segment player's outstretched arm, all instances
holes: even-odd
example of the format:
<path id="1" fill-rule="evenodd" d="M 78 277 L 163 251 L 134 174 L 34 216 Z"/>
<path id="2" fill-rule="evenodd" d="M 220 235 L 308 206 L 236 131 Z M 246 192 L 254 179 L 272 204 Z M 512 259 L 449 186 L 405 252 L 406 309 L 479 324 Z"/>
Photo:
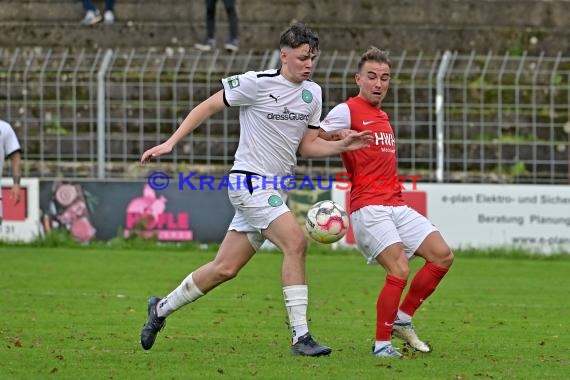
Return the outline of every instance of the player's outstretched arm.
<path id="1" fill-rule="evenodd" d="M 341 140 L 331 141 L 319 137 L 319 130 L 314 129 L 310 129 L 305 134 L 299 146 L 299 152 L 304 158 L 317 157 L 321 157 L 335 155 L 346 151 L 350 151 L 368 147 L 373 140 L 371 133 L 371 131 L 363 131 L 359 132 L 351 130 L 347 130 L 338 136 Z"/>
<path id="2" fill-rule="evenodd" d="M 321 128 L 320 127 L 318 136 L 323 139 L 329 141 L 335 141 L 340 139 L 336 132 L 326 132 Z"/>
<path id="3" fill-rule="evenodd" d="M 341 140 L 355 133 L 356 131 L 349 129 L 341 129 L 331 132 L 327 132 L 321 128 L 319 130 L 319 134 L 318 136 L 323 139 L 329 141 L 336 141 Z"/>
<path id="4" fill-rule="evenodd" d="M 141 163 L 144 164 L 150 161 L 152 158 L 161 156 L 170 153 L 176 144 L 188 134 L 195 129 L 208 118 L 225 107 L 223 99 L 223 91 L 222 89 L 199 104 L 193 109 L 190 112 L 178 128 L 168 140 L 145 151 L 141 158 Z"/>

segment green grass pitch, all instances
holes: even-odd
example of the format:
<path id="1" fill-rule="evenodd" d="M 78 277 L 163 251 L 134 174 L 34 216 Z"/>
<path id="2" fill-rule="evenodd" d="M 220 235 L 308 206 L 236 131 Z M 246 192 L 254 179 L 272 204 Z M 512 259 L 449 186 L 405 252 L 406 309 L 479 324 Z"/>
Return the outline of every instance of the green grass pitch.
<path id="1" fill-rule="evenodd" d="M 368 266 L 356 252 L 332 252 L 315 247 L 309 252 L 307 266 L 310 288 L 310 330 L 317 340 L 334 348 L 330 357 L 318 358 L 292 357 L 289 352 L 290 337 L 281 293 L 280 276 L 281 254 L 260 252 L 244 269 L 238 277 L 171 316 L 152 350 L 145 352 L 139 345 L 139 332 L 146 319 L 146 300 L 151 295 L 166 295 L 193 269 L 213 257 L 214 251 L 163 247 L 139 249 L 110 247 L 45 248 L 1 246 L 0 251 L 1 274 L 0 279 L 0 379 L 373 379 L 570 379 L 570 260 L 566 257 L 547 259 L 459 254 L 452 269 L 434 294 L 417 313 L 414 319 L 419 335 L 434 347 L 430 355 L 406 351 L 404 359 L 383 359 L 371 357 L 370 350 L 373 343 L 376 298 L 385 276 L 381 268 Z M 414 273 L 423 260 L 412 261 Z"/>

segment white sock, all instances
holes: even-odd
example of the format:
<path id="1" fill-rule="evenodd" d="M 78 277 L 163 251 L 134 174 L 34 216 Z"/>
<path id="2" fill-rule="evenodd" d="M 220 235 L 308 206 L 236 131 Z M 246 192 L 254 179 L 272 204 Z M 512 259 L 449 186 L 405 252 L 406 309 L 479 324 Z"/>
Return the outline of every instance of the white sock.
<path id="1" fill-rule="evenodd" d="M 289 323 L 292 330 L 292 344 L 296 344 L 299 337 L 305 335 L 308 331 L 308 326 L 306 317 L 308 304 L 308 285 L 293 285 L 289 286 L 283 287 L 283 291 L 285 303 L 289 319 Z"/>
<path id="2" fill-rule="evenodd" d="M 384 347 L 391 344 L 391 341 L 380 341 L 376 340 L 374 350 L 375 352 Z"/>
<path id="3" fill-rule="evenodd" d="M 412 317 L 406 313 L 398 309 L 396 321 L 404 323 L 411 323 L 412 319 Z"/>
<path id="4" fill-rule="evenodd" d="M 157 307 L 157 315 L 160 317 L 166 317 L 183 306 L 198 299 L 205 294 L 195 284 L 192 277 L 193 273 L 191 273 L 183 280 L 181 284 L 166 297 L 160 301 Z"/>

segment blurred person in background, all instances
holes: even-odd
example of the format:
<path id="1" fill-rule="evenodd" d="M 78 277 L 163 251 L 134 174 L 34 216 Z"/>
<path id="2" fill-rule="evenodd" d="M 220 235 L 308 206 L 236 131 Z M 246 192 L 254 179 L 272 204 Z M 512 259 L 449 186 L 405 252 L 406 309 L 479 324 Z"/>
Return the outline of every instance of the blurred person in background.
<path id="1" fill-rule="evenodd" d="M 93 4 L 92 0 L 82 0 L 84 9 L 86 13 L 82 21 L 82 25 L 93 25 L 98 23 L 103 20 L 105 24 L 111 24 L 115 22 L 114 6 L 115 0 L 105 0 L 105 10 L 102 16 L 97 7 Z"/>
<path id="2" fill-rule="evenodd" d="M 21 150 L 19 142 L 13 129 L 10 124 L 0 119 L 0 180 L 3 169 L 5 157 L 11 159 L 11 167 L 13 182 L 10 199 L 8 201 L 18 205 L 21 196 L 20 191 L 21 167 Z M 0 225 L 2 222 L 2 199 L 0 199 Z"/>
<path id="3" fill-rule="evenodd" d="M 195 48 L 202 51 L 210 51 L 215 48 L 216 43 L 215 40 L 215 26 L 216 6 L 217 0 L 205 0 L 206 10 L 206 35 L 204 40 L 194 45 Z M 239 47 L 238 32 L 238 18 L 236 8 L 236 0 L 224 0 L 224 4 L 229 24 L 229 39 L 224 46 L 225 49 L 232 52 L 238 51 Z"/>

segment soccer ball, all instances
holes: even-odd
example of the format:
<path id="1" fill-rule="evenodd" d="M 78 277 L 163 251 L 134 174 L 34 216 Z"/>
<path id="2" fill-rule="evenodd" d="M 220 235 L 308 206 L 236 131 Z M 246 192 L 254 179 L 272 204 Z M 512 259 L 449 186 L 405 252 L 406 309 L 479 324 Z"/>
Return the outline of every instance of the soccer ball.
<path id="1" fill-rule="evenodd" d="M 328 244 L 336 242 L 344 236 L 348 230 L 349 226 L 349 218 L 344 208 L 337 203 L 329 200 L 325 200 L 314 204 L 308 211 L 305 221 L 305 225 L 310 237 L 316 241 L 321 243 Z"/>

